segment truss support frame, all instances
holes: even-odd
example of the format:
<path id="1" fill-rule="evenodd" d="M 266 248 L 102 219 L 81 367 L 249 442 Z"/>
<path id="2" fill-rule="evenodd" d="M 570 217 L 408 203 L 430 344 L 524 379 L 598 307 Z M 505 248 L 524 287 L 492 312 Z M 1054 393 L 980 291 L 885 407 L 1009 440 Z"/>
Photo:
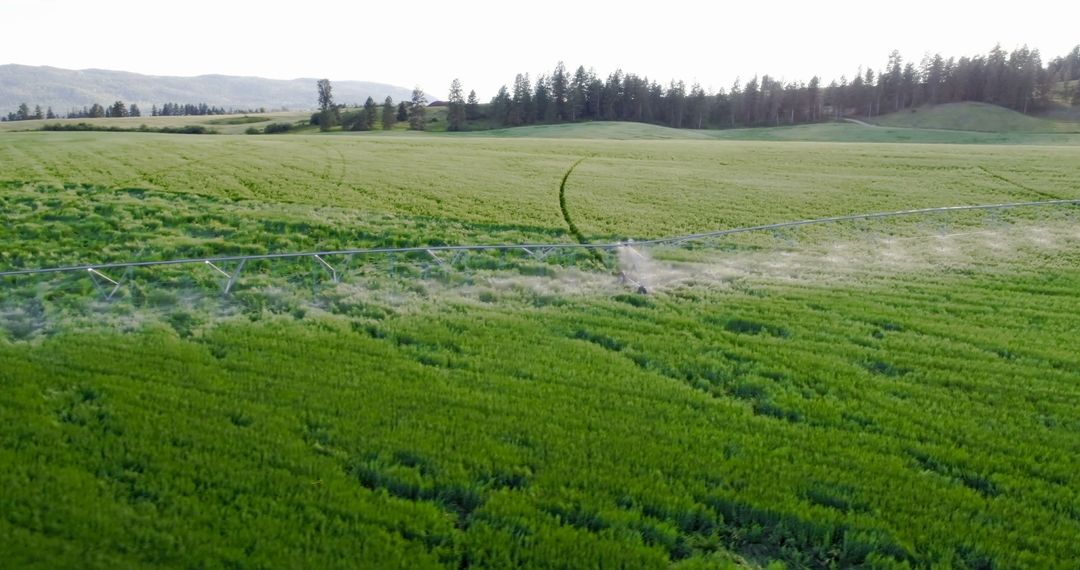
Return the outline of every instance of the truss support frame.
<path id="1" fill-rule="evenodd" d="M 331 273 L 332 282 L 336 284 L 340 282 L 339 279 L 339 274 L 336 268 L 327 262 L 324 258 L 317 254 L 312 256 L 323 266 Z"/>
<path id="2" fill-rule="evenodd" d="M 231 276 L 230 276 L 223 289 L 223 294 L 228 295 L 238 279 L 246 263 L 247 259 L 241 259 L 238 263 Z"/>
<path id="3" fill-rule="evenodd" d="M 133 271 L 133 267 L 129 267 L 117 281 L 102 272 L 94 268 L 86 268 L 96 288 L 106 301 L 111 301 Z M 103 281 L 111 285 L 111 289 L 106 290 L 101 281 Z"/>

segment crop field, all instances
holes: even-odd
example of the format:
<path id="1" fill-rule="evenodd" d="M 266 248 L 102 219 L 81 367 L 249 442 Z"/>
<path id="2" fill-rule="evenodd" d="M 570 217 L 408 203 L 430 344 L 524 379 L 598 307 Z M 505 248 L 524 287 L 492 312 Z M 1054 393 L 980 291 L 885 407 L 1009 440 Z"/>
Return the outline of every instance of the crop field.
<path id="1" fill-rule="evenodd" d="M 475 254 L 441 264 L 422 257 L 327 258 L 341 273 L 338 283 L 313 260 L 252 263 L 226 296 L 219 275 L 202 265 L 137 269 L 107 301 L 87 274 L 0 277 L 0 555 L 11 567 L 454 568 L 1077 568 L 1080 564 L 1080 351 L 1080 207 L 1064 205 L 831 224 L 660 247 L 626 247 L 599 255 L 559 253 L 541 261 L 525 255 Z M 617 125 L 591 130 L 572 124 L 577 136 L 444 135 L 169 135 L 138 133 L 34 132 L 0 134 L 0 270 L 344 248 L 490 243 L 569 243 L 577 241 L 560 206 L 560 180 L 583 157 L 565 183 L 565 213 L 588 242 L 639 240 L 790 220 L 928 207 L 1080 198 L 1080 147 L 1063 144 L 921 144 L 864 141 L 891 130 L 840 124 L 774 131 L 775 141 L 678 138 Z M 858 134 L 844 143 L 794 140 L 830 127 Z M 617 273 L 648 286 L 641 296 Z"/>
<path id="2" fill-rule="evenodd" d="M 307 112 L 272 112 L 248 115 L 167 116 L 146 116 L 138 117 L 59 119 L 15 121 L 0 123 L 0 132 L 17 132 L 41 130 L 45 125 L 70 125 L 82 123 L 99 128 L 110 128 L 132 130 L 144 125 L 150 128 L 173 128 L 193 126 L 202 126 L 222 134 L 241 134 L 250 126 L 262 127 L 272 122 L 293 122 L 307 120 L 311 114 Z"/>

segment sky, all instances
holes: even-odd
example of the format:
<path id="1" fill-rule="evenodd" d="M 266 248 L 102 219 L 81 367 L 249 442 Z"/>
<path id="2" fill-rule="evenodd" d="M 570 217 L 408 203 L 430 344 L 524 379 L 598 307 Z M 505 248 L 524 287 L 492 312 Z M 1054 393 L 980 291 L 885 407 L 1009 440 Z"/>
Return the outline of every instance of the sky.
<path id="1" fill-rule="evenodd" d="M 713 90 L 729 87 L 735 79 L 764 73 L 786 81 L 805 81 L 816 75 L 826 82 L 844 75 L 850 79 L 861 65 L 881 69 L 893 48 L 916 64 L 928 52 L 957 57 L 985 53 L 998 43 L 1008 51 L 1025 44 L 1040 50 L 1045 61 L 1068 52 L 1080 39 L 1080 1 L 1054 1 L 1031 4 L 954 1 L 855 2 L 846 0 L 752 3 L 664 1 L 660 2 L 619 2 L 546 0 L 542 2 L 375 2 L 326 0 L 309 3 L 241 2 L 194 0 L 167 2 L 112 0 L 88 4 L 83 0 L 0 0 L 0 64 L 47 65 L 70 69 L 102 68 L 157 75 L 230 74 L 284 79 L 309 78 L 374 81 L 409 87 L 420 86 L 433 97 L 445 96 L 454 77 L 485 101 L 518 73 L 549 73 L 560 60 L 571 71 L 581 64 L 604 76 L 618 68 L 662 82 L 677 78 Z"/>

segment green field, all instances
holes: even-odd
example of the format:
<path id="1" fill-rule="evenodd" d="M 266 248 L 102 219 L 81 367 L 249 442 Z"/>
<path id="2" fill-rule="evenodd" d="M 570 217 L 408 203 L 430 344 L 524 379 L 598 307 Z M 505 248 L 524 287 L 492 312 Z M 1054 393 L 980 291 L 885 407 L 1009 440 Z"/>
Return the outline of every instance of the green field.
<path id="1" fill-rule="evenodd" d="M 0 556 L 10 567 L 187 567 L 1068 568 L 1080 566 L 1080 356 L 1074 348 L 1080 308 L 1080 208 L 1066 206 L 999 213 L 954 214 L 815 227 L 604 256 L 557 254 L 540 263 L 522 254 L 467 256 L 443 268 L 420 258 L 330 260 L 346 272 L 340 284 L 311 261 L 251 264 L 229 297 L 212 271 L 202 266 L 137 270 L 112 302 L 101 301 L 87 275 L 0 278 Z M 588 241 L 641 239 L 804 218 L 949 205 L 1080 198 L 1080 152 L 1070 135 L 943 133 L 834 124 L 754 131 L 699 132 L 610 123 L 526 128 L 482 134 L 188 135 L 38 132 L 0 133 L 0 269 L 354 247 L 573 241 L 559 205 L 559 183 L 570 164 L 586 156 L 566 183 L 566 206 Z M 650 295 L 638 295 L 614 276 L 620 270 L 650 285 Z"/>
<path id="2" fill-rule="evenodd" d="M 973 102 L 963 102 L 919 107 L 904 111 L 885 115 L 871 119 L 873 123 L 884 126 L 926 129 L 937 129 L 1002 133 L 1080 133 L 1080 124 L 1067 121 L 1056 121 L 1027 115 L 996 105 Z"/>
<path id="3" fill-rule="evenodd" d="M 1029 132 L 1021 130 L 1013 131 L 990 132 L 986 129 L 951 130 L 941 127 L 917 128 L 905 125 L 869 127 L 850 123 L 826 123 L 770 128 L 748 128 L 713 130 L 676 129 L 650 124 L 618 122 L 594 122 L 588 123 L 529 126 L 468 133 L 458 136 L 619 140 L 666 140 L 670 139 L 703 140 L 880 143 L 1036 145 L 1074 146 L 1080 144 L 1080 128 L 1062 128 L 1057 131 Z M 891 119 L 887 116 L 881 120 L 903 123 L 899 118 Z M 1057 126 L 1068 123 L 1052 123 Z"/>

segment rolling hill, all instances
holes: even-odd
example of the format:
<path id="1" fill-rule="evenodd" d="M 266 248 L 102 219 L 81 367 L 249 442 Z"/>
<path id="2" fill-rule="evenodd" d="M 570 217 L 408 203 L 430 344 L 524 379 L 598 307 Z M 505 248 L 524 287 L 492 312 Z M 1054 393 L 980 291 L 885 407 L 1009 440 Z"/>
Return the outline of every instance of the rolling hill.
<path id="1" fill-rule="evenodd" d="M 148 112 L 152 105 L 168 102 L 191 103 L 205 102 L 210 105 L 236 109 L 258 108 L 295 110 L 313 108 L 316 102 L 315 78 L 286 80 L 220 75 L 205 75 L 194 77 L 154 76 L 128 72 L 93 69 L 72 71 L 48 66 L 0 65 L 0 113 L 13 112 L 22 101 L 32 106 L 52 107 L 57 113 L 98 103 L 105 105 L 118 100 L 137 104 Z M 387 84 L 362 81 L 341 81 L 333 80 L 335 100 L 344 104 L 361 103 L 369 96 L 380 101 L 389 95 L 396 101 L 409 98 L 411 89 Z"/>
<path id="2" fill-rule="evenodd" d="M 675 140 L 779 141 L 798 142 L 957 144 L 993 144 L 1074 146 L 1080 144 L 1080 133 L 1019 131 L 1005 132 L 962 131 L 933 128 L 870 126 L 847 123 L 822 123 L 792 126 L 702 130 L 678 129 L 642 123 L 598 121 L 552 125 L 536 125 L 462 133 L 454 136 L 513 138 L 604 140 Z M 350 135 L 370 133 L 345 133 Z"/>
<path id="3" fill-rule="evenodd" d="M 533 125 L 471 132 L 471 134 L 488 137 L 596 139 L 609 140 L 630 140 L 643 139 L 652 140 L 675 139 L 710 139 L 708 131 L 685 129 L 679 129 L 644 123 L 609 121 L 588 122 L 547 125 Z"/>
<path id="4" fill-rule="evenodd" d="M 1029 116 L 1006 108 L 990 104 L 974 102 L 963 102 L 926 106 L 875 117 L 869 121 L 879 126 L 987 132 L 1015 132 L 1048 133 L 1080 132 L 1080 124 L 1056 121 Z"/>

